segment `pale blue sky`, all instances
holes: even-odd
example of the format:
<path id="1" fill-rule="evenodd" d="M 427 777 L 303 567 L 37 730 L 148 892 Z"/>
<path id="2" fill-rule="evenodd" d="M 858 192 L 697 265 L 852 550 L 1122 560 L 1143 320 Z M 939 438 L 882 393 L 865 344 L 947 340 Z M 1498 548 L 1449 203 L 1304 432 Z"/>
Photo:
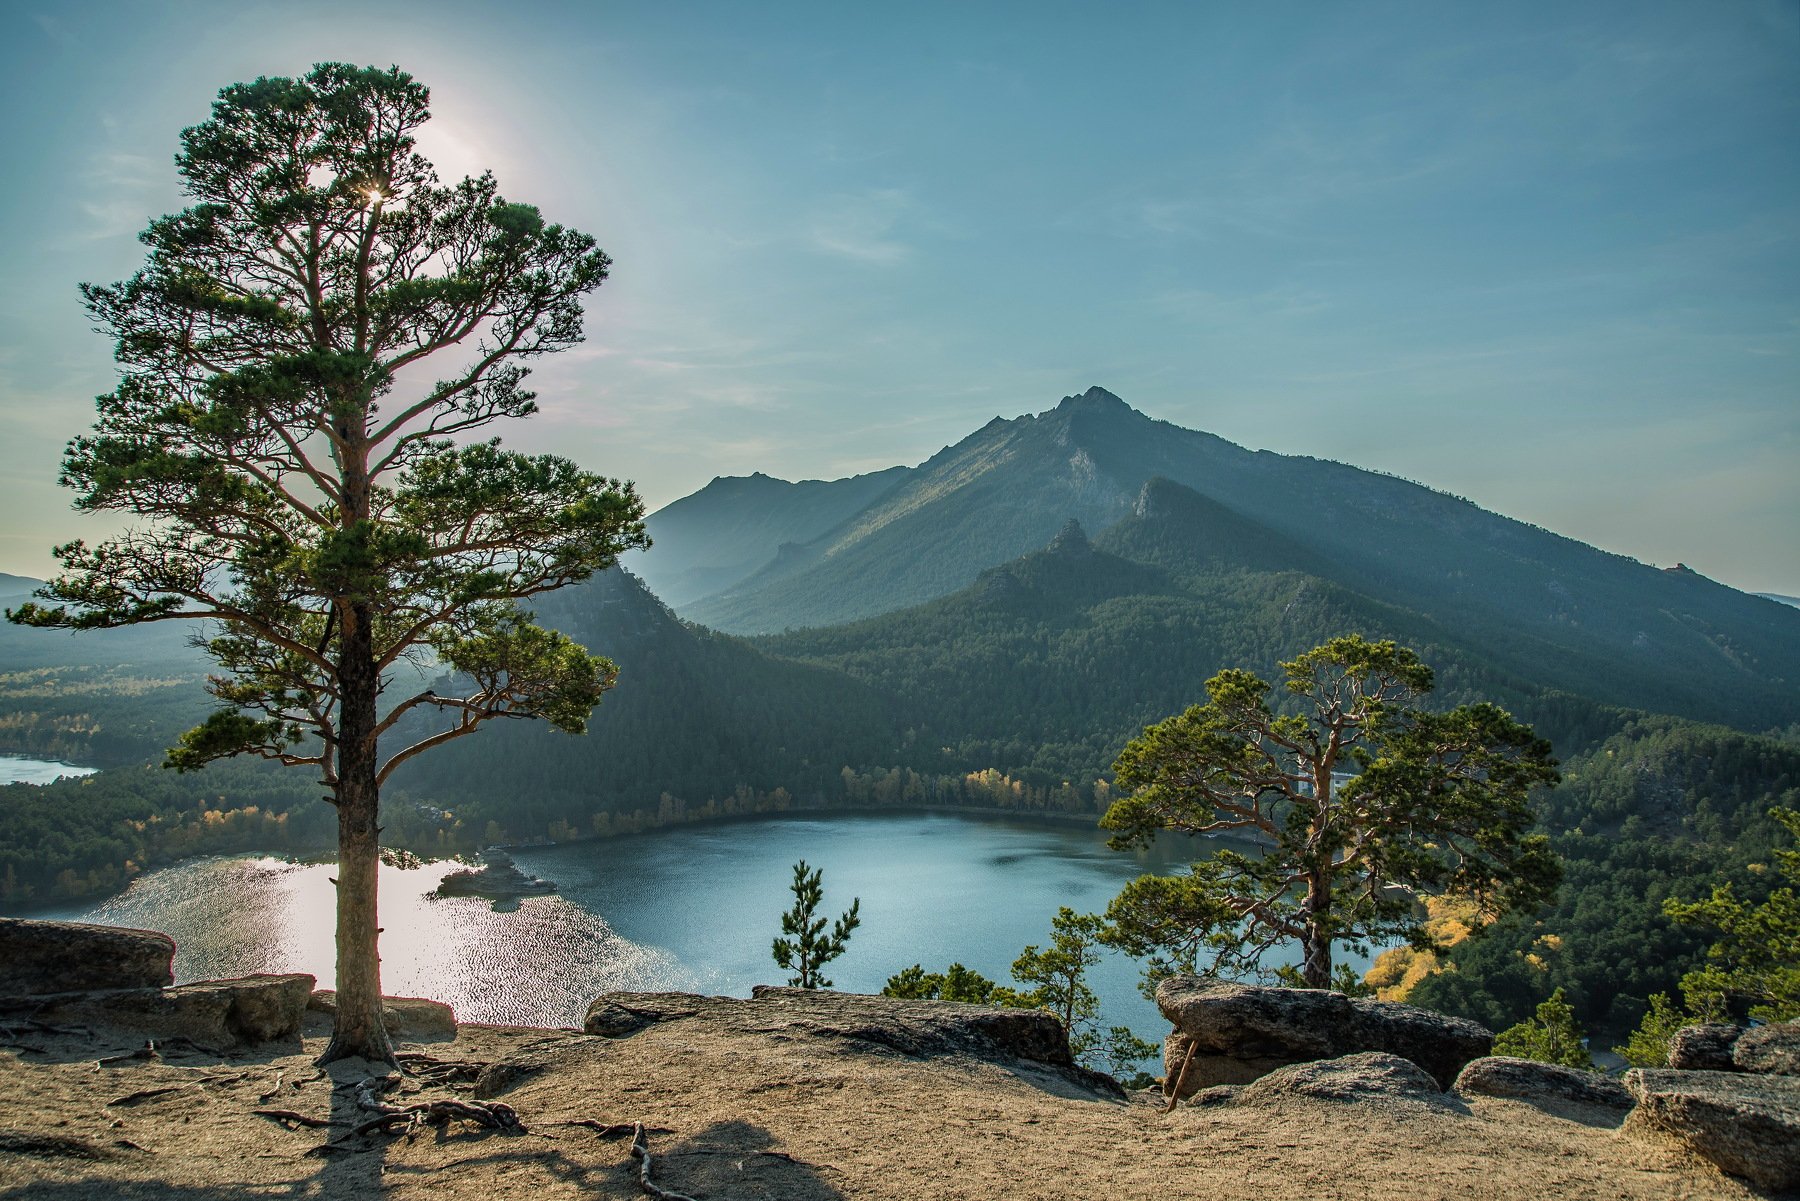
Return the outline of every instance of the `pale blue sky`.
<path id="1" fill-rule="evenodd" d="M 223 84 L 336 59 L 404 67 L 433 88 L 435 118 L 423 142 L 446 175 L 493 167 L 506 194 L 598 236 L 617 267 L 590 305 L 589 343 L 538 371 L 545 414 L 505 435 L 632 479 L 659 506 L 724 473 L 827 477 L 919 460 L 998 415 L 1017 416 L 1099 383 L 1149 414 L 1259 447 L 1387 469 L 1620 553 L 1694 568 L 1748 590 L 1800 591 L 1800 2 L 1604 3 L 761 4 L 593 3 L 5 3 L 0 27 L 5 174 L 0 236 L 0 570 L 43 575 L 50 543 L 101 528 L 71 514 L 53 476 L 61 444 L 90 421 L 92 395 L 111 387 L 110 347 L 87 328 L 74 284 L 123 278 L 142 261 L 134 235 L 149 216 L 180 207 L 171 154 Z"/>

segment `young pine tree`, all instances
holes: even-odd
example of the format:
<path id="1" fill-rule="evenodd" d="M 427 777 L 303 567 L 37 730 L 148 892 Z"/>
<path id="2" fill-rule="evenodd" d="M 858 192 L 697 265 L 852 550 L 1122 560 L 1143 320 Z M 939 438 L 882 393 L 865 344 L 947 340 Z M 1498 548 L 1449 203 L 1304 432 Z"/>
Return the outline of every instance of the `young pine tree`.
<path id="1" fill-rule="evenodd" d="M 788 985 L 805 989 L 831 988 L 833 982 L 822 975 L 821 966 L 845 953 L 849 936 L 860 924 L 860 899 L 855 897 L 850 908 L 830 925 L 830 933 L 826 934 L 827 920 L 816 915 L 822 896 L 822 869 L 810 869 L 802 859 L 795 866 L 791 889 L 795 897 L 794 906 L 780 918 L 782 934 L 774 939 L 771 953 L 778 967 L 795 973 L 788 981 Z"/>

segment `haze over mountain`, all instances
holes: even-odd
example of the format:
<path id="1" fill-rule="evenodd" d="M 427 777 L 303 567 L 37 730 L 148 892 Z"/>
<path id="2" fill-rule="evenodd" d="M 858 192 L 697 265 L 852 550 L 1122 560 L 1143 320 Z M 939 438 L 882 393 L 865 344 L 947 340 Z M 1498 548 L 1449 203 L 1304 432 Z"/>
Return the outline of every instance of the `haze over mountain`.
<path id="1" fill-rule="evenodd" d="M 1800 719 L 1800 615 L 1788 607 L 1726 587 L 1685 569 L 1664 571 L 1513 520 L 1414 483 L 1330 461 L 1246 450 L 1220 438 L 1148 418 L 1097 386 L 1040 414 L 994 421 L 906 474 L 881 473 L 894 485 L 811 541 L 784 545 L 758 568 L 710 596 L 676 607 L 683 617 L 726 631 L 751 634 L 855 622 L 968 587 L 984 570 L 1042 548 L 1071 518 L 1098 534 L 1132 514 L 1153 478 L 1182 485 L 1208 505 L 1193 521 L 1217 531 L 1223 560 L 1245 567 L 1278 554 L 1290 566 L 1479 642 L 1504 670 L 1616 704 L 1647 707 L 1754 728 Z M 688 580 L 733 571 L 722 555 L 690 548 L 731 543 L 725 532 L 757 525 L 745 506 L 781 506 L 803 486 L 770 481 L 742 490 L 718 481 L 680 503 L 682 524 L 668 523 L 656 553 L 671 554 Z"/>
<path id="2" fill-rule="evenodd" d="M 663 602 L 678 607 L 730 587 L 777 556 L 784 545 L 809 543 L 879 498 L 910 474 L 910 468 L 897 467 L 832 482 L 813 480 L 790 483 L 758 473 L 745 477 L 718 477 L 700 491 L 657 510 L 647 521 L 654 549 L 629 556 L 627 563 Z"/>

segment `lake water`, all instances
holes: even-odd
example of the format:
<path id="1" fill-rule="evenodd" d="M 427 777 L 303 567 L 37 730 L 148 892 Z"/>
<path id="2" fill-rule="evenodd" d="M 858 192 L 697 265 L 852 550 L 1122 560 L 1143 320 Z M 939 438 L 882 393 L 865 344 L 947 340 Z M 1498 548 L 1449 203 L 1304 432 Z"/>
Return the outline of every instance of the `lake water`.
<path id="1" fill-rule="evenodd" d="M 463 1021 L 578 1026 L 591 999 L 608 990 L 672 990 L 743 996 L 753 984 L 786 982 L 770 955 L 797 858 L 824 870 L 824 915 L 834 918 L 859 896 L 862 923 L 826 973 L 842 991 L 878 992 L 889 976 L 915 962 L 937 971 L 955 960 L 1007 984 L 1011 962 L 1027 943 L 1046 944 L 1058 905 L 1098 912 L 1125 882 L 1147 870 L 1167 871 L 1183 860 L 1178 851 L 1110 852 L 1097 829 L 933 814 L 768 819 L 693 827 L 511 853 L 521 870 L 555 880 L 562 892 L 498 907 L 483 899 L 428 896 L 451 864 L 381 871 L 383 990 L 450 1002 Z M 332 867 L 224 856 L 148 873 L 120 895 L 94 908 L 44 915 L 166 931 L 176 939 L 178 980 L 290 971 L 310 972 L 329 987 L 334 965 Z M 1091 975 L 1108 1024 L 1130 1024 L 1142 1038 L 1159 1038 L 1167 1026 L 1137 990 L 1138 965 L 1110 953 Z"/>
<path id="2" fill-rule="evenodd" d="M 12 755 L 0 754 L 0 784 L 23 783 L 42 785 L 63 777 L 78 777 L 93 774 L 99 769 Z"/>

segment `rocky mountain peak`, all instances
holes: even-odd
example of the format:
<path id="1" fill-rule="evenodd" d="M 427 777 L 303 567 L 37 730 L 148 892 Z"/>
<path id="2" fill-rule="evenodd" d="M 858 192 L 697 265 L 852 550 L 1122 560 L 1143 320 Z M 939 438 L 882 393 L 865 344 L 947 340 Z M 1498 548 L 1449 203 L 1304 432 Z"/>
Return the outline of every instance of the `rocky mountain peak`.
<path id="1" fill-rule="evenodd" d="M 1067 555 L 1088 554 L 1092 552 L 1091 543 L 1081 523 L 1072 516 L 1053 538 L 1047 548 L 1050 553 Z"/>
<path id="2" fill-rule="evenodd" d="M 1118 396 L 1098 386 L 1093 386 L 1083 393 L 1064 397 L 1057 407 L 1062 411 L 1101 411 L 1132 412 L 1130 406 Z"/>

